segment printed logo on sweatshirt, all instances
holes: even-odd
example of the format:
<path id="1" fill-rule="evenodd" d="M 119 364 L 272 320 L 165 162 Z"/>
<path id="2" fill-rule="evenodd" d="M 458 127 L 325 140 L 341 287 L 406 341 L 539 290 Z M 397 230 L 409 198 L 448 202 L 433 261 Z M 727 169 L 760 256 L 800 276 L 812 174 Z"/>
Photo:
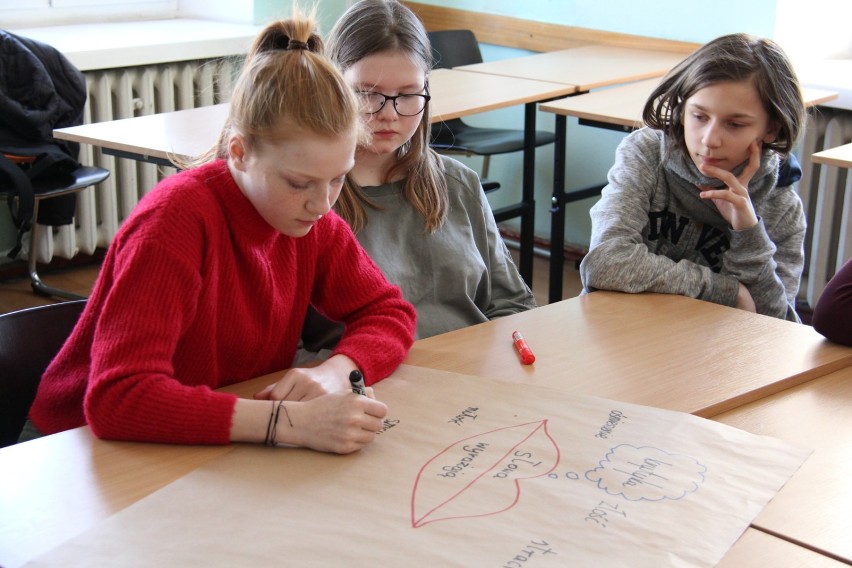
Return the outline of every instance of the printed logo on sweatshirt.
<path id="1" fill-rule="evenodd" d="M 723 254 L 730 248 L 730 242 L 725 232 L 712 226 L 698 223 L 687 217 L 677 215 L 667 210 L 649 212 L 649 228 L 648 237 L 649 241 L 667 240 L 681 251 L 690 248 L 698 253 L 710 269 L 717 273 L 721 271 Z M 687 239 L 681 246 L 680 242 L 683 238 Z"/>

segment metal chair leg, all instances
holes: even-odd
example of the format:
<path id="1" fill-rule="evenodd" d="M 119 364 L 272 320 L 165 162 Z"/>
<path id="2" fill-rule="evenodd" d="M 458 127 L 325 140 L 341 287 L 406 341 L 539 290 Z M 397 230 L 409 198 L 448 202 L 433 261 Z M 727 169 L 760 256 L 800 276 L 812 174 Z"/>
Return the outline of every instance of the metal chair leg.
<path id="1" fill-rule="evenodd" d="M 38 206 L 39 200 L 36 200 L 34 204 L 33 220 L 31 234 L 30 249 L 28 255 L 28 270 L 30 277 L 32 289 L 36 294 L 47 297 L 58 297 L 73 300 L 79 300 L 86 299 L 86 296 L 82 296 L 74 293 L 49 286 L 42 281 L 37 272 L 37 253 L 36 249 L 39 235 L 39 226 L 37 222 Z"/>

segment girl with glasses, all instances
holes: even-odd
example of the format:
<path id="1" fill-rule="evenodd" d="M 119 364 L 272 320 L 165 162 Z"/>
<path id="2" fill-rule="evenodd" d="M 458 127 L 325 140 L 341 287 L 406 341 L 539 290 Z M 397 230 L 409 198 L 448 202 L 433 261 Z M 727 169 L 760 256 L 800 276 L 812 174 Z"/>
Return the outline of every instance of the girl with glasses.
<path id="1" fill-rule="evenodd" d="M 381 401 L 353 394 L 349 374 L 357 368 L 369 385 L 388 376 L 400 364 L 413 340 L 415 311 L 359 246 L 348 225 L 331 210 L 354 160 L 356 144 L 361 132 L 359 101 L 336 68 L 321 54 L 323 45 L 311 21 L 300 18 L 272 23 L 259 34 L 234 89 L 228 118 L 217 145 L 183 171 L 162 181 L 142 200 L 115 237 L 80 322 L 43 377 L 32 412 L 33 424 L 44 434 L 88 424 L 96 436 L 111 439 L 191 444 L 223 444 L 233 441 L 264 443 L 271 446 L 302 446 L 339 453 L 354 452 L 375 439 L 388 409 Z M 331 358 L 316 367 L 290 369 L 309 302 L 347 327 Z M 279 371 L 268 387 L 249 400 L 213 389 Z"/>
<path id="2" fill-rule="evenodd" d="M 535 307 L 531 291 L 523 282 L 502 239 L 476 173 L 452 158 L 439 155 L 429 147 L 430 117 L 428 74 L 432 64 L 432 50 L 425 30 L 413 12 L 395 0 L 361 0 L 349 8 L 332 29 L 327 42 L 327 53 L 361 101 L 361 119 L 368 132 L 368 139 L 357 147 L 354 169 L 348 175 L 335 209 L 352 227 L 358 239 L 391 282 L 401 286 L 405 297 L 418 308 L 417 338 L 424 338 Z M 315 322 L 307 322 L 306 345 L 311 350 L 311 332 L 321 326 Z"/>

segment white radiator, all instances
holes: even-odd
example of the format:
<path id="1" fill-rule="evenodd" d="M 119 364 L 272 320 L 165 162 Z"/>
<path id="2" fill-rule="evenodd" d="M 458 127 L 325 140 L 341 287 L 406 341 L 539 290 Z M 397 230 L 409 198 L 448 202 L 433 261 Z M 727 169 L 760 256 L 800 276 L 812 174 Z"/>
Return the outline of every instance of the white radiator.
<path id="1" fill-rule="evenodd" d="M 241 63 L 241 58 L 181 62 L 85 72 L 88 94 L 84 119 L 85 123 L 101 122 L 217 104 L 229 100 L 235 75 Z M 105 182 L 81 192 L 78 197 L 75 224 L 54 228 L 44 227 L 34 248 L 39 262 L 48 262 L 54 257 L 71 258 L 79 252 L 91 254 L 99 247 L 105 248 L 110 244 L 121 223 L 129 214 L 143 195 L 153 188 L 158 181 L 176 170 L 102 154 L 101 150 L 82 144 L 79 159 L 82 164 L 100 166 L 112 173 Z"/>
<path id="2" fill-rule="evenodd" d="M 803 177 L 799 184 L 798 191 L 803 201 L 808 222 L 808 229 L 805 248 L 806 264 L 798 299 L 813 307 L 828 281 L 847 259 L 852 258 L 852 176 L 846 168 L 815 164 L 810 160 L 813 153 L 852 142 L 852 112 L 821 107 L 811 115 L 805 137 L 797 153 L 803 168 Z"/>

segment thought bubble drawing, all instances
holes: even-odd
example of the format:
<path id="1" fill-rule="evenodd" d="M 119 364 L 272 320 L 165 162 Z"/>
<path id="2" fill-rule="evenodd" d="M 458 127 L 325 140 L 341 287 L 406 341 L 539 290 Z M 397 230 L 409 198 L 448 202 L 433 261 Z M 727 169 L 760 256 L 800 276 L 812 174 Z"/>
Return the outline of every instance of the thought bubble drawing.
<path id="1" fill-rule="evenodd" d="M 411 523 L 416 529 L 432 522 L 499 514 L 513 507 L 520 499 L 520 480 L 546 476 L 558 466 L 560 454 L 559 449 L 547 430 L 547 419 L 489 431 L 463 439 L 449 446 L 430 459 L 419 471 L 413 489 L 411 503 Z"/>
<path id="2" fill-rule="evenodd" d="M 665 499 L 678 500 L 697 490 L 704 481 L 704 474 L 708 469 L 692 457 L 669 453 L 661 449 L 648 446 L 639 447 L 623 444 L 611 449 L 597 467 L 586 472 L 585 477 L 611 495 L 620 495 L 631 501 L 657 501 Z"/>

